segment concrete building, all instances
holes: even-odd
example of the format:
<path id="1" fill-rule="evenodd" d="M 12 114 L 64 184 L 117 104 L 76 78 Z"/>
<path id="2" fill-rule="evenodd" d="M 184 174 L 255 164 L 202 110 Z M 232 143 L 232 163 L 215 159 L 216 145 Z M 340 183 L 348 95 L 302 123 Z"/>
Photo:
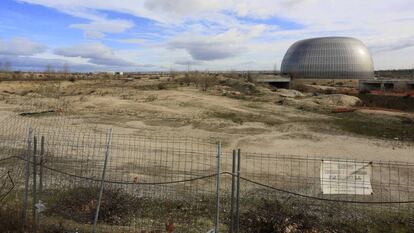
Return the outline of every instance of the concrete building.
<path id="1" fill-rule="evenodd" d="M 258 75 L 254 75 L 253 80 L 258 83 L 267 83 L 274 87 L 281 88 L 289 89 L 291 80 L 289 77 L 283 77 L 279 75 L 269 74 L 256 74 Z"/>
<path id="2" fill-rule="evenodd" d="M 385 79 L 380 79 L 374 80 L 368 79 L 370 80 L 360 80 L 359 83 L 359 88 L 360 90 L 369 91 L 373 91 L 378 90 L 387 92 L 407 92 L 414 91 L 414 80 L 410 80 L 390 79 L 389 80 Z"/>

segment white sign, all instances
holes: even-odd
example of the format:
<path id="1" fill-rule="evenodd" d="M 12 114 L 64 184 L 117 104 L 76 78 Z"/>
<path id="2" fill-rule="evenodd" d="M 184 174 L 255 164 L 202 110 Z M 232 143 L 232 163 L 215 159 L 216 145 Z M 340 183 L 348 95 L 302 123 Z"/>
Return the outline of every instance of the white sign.
<path id="1" fill-rule="evenodd" d="M 372 163 L 367 163 L 352 161 L 345 161 L 341 162 L 335 161 L 322 161 L 321 166 L 320 174 L 322 194 L 342 194 L 365 195 L 371 195 L 373 192 L 371 185 L 372 167 Z"/>

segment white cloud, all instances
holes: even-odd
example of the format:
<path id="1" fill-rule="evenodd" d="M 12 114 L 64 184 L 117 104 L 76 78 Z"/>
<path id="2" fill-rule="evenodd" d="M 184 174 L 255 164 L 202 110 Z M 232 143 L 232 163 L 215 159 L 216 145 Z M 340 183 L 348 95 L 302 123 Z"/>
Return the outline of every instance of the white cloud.
<path id="1" fill-rule="evenodd" d="M 112 11 L 110 4 L 105 7 L 100 8 L 99 0 L 89 1 L 83 1 L 75 0 L 71 1 L 65 0 L 61 1 L 39 0 L 18 0 L 16 1 L 40 5 L 48 7 L 53 8 L 62 12 L 76 17 L 83 18 L 89 20 L 89 23 L 75 24 L 70 25 L 70 27 L 80 29 L 84 31 L 84 35 L 89 38 L 103 38 L 108 33 L 121 33 L 135 26 L 131 20 L 116 19 L 109 19 L 106 15 L 99 12 L 96 10 L 105 10 Z M 96 5 L 93 4 L 95 1 Z"/>
<path id="2" fill-rule="evenodd" d="M 9 40 L 1 40 L 0 38 L 0 55 L 22 55 L 26 56 L 29 55 L 33 55 L 45 51 L 47 47 L 45 45 L 38 43 L 26 38 L 22 38 L 21 37 L 17 38 L 13 38 Z"/>
<path id="3" fill-rule="evenodd" d="M 130 44 L 143 44 L 147 41 L 145 39 L 131 38 L 127 39 L 121 39 L 117 40 L 118 42 Z"/>
<path id="4" fill-rule="evenodd" d="M 254 0 L 173 0 L 121 0 L 113 1 L 91 0 L 87 1 L 77 0 L 17 0 L 53 8 L 70 15 L 90 20 L 88 24 L 77 24 L 71 26 L 84 30 L 87 37 L 101 37 L 108 33 L 121 33 L 133 27 L 133 23 L 127 20 L 119 19 L 112 19 L 100 13 L 107 11 L 122 13 L 152 20 L 162 26 L 160 34 L 166 35 L 164 46 L 184 50 L 196 60 L 209 60 L 203 66 L 212 65 L 214 60 L 227 58 L 229 67 L 256 59 L 258 66 L 270 66 L 275 61 L 264 61 L 263 57 L 281 60 L 284 52 L 280 49 L 276 51 L 271 48 L 289 45 L 297 40 L 309 37 L 326 36 L 352 36 L 360 39 L 373 49 L 374 62 L 378 56 L 389 53 L 396 68 L 406 66 L 411 62 L 405 51 L 410 48 L 411 42 L 414 37 L 414 20 L 413 16 L 414 2 L 410 0 L 368 0 L 364 1 L 356 0 Z M 282 21 L 279 25 L 259 25 L 260 20 L 275 18 Z M 300 26 L 293 30 L 288 27 L 290 23 Z M 256 50 L 251 48 L 265 47 L 269 49 Z M 381 68 L 384 63 L 378 63 L 375 68 Z M 170 62 L 174 63 L 178 57 L 172 57 Z M 249 54 L 249 58 L 238 51 Z M 150 43 L 151 37 L 144 38 Z M 242 21 L 239 17 L 247 19 Z"/>
<path id="5" fill-rule="evenodd" d="M 133 27 L 135 25 L 131 22 L 126 20 L 118 20 L 120 19 L 112 20 L 105 19 L 101 18 L 103 19 L 98 19 L 86 24 L 74 24 L 70 25 L 70 27 L 84 30 L 85 32 L 85 36 L 91 38 L 104 38 L 106 33 L 121 33 Z"/>
<path id="6" fill-rule="evenodd" d="M 243 44 L 248 40 L 259 36 L 265 31 L 265 25 L 256 25 L 244 31 L 240 31 L 236 29 L 232 29 L 220 34 L 209 36 L 199 36 L 190 34 L 186 34 L 176 38 L 169 43 L 169 47 L 175 49 L 184 49 L 189 53 L 194 60 L 207 61 L 223 59 L 235 57 L 246 52 L 248 48 Z"/>
<path id="7" fill-rule="evenodd" d="M 205 61 L 221 59 L 230 58 L 236 56 L 240 54 L 244 48 L 239 46 L 229 45 L 227 43 L 218 41 L 207 41 L 202 39 L 197 41 L 193 39 L 192 40 L 182 41 L 175 41 L 170 43 L 171 48 L 184 49 L 191 55 L 193 59 Z"/>
<path id="8" fill-rule="evenodd" d="M 62 70 L 65 65 L 69 66 L 69 69 L 75 71 L 82 71 L 86 72 L 91 71 L 97 71 L 101 69 L 100 67 L 96 65 L 88 64 L 76 63 L 65 60 L 66 59 L 48 58 L 30 57 L 24 56 L 4 55 L 0 55 L 0 63 L 6 63 L 10 64 L 12 70 L 18 70 L 41 71 L 45 71 L 48 66 L 53 68 L 56 72 Z"/>
<path id="9" fill-rule="evenodd" d="M 113 53 L 112 49 L 100 43 L 89 43 L 85 44 L 82 44 L 64 48 L 55 49 L 55 54 L 68 57 L 78 57 L 88 59 L 89 62 L 94 64 L 108 66 L 123 67 L 134 66 L 134 63 L 118 57 Z"/>

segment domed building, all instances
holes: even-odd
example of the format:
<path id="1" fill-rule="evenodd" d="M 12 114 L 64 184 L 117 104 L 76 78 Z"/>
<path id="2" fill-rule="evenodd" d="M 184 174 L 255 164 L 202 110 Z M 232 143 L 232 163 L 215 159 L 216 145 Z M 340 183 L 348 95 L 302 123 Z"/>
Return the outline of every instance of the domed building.
<path id="1" fill-rule="evenodd" d="M 361 41 L 354 38 L 346 37 L 321 37 L 302 40 L 295 43 L 288 49 L 283 59 L 281 66 L 281 72 L 282 76 L 289 77 L 293 79 L 369 79 L 374 77 L 374 68 L 372 58 L 366 46 Z"/>

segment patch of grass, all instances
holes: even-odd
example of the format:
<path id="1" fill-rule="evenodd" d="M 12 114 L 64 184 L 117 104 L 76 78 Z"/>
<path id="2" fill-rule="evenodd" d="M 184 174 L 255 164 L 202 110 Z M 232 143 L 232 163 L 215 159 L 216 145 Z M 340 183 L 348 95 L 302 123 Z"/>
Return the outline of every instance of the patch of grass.
<path id="1" fill-rule="evenodd" d="M 270 116 L 263 114 L 254 114 L 239 112 L 222 112 L 216 111 L 218 112 L 209 112 L 208 115 L 210 117 L 228 120 L 238 124 L 242 124 L 246 122 L 258 122 L 263 123 L 270 126 L 276 125 L 281 123 L 280 120 L 274 118 Z"/>
<path id="2" fill-rule="evenodd" d="M 26 224 L 28 225 L 24 226 L 21 218 L 21 214 L 20 210 L 21 204 L 19 206 L 19 203 L 15 202 L 10 202 L 5 205 L 1 205 L 0 208 L 0 226 L 1 232 L 20 233 L 21 233 L 27 232 L 27 227 L 31 224 L 30 220 Z"/>
<path id="3" fill-rule="evenodd" d="M 248 202 L 249 208 L 246 208 L 241 214 L 240 228 L 241 232 L 256 233 L 273 233 L 300 232 L 309 233 L 313 232 L 360 233 L 386 233 L 393 232 L 406 233 L 414 231 L 414 218 L 411 212 L 402 210 L 398 212 L 386 211 L 379 210 L 381 209 L 357 207 L 344 204 L 332 203 L 322 203 L 312 204 L 310 200 L 288 199 L 284 201 L 278 200 L 263 199 L 255 200 L 250 198 Z"/>
<path id="4" fill-rule="evenodd" d="M 157 198 L 137 197 L 120 188 L 116 188 L 106 187 L 103 194 L 99 217 L 100 221 L 100 226 L 107 226 L 116 225 L 117 227 L 126 226 L 138 226 L 143 230 L 137 232 L 145 232 L 144 229 L 148 227 L 152 229 L 165 229 L 166 223 L 173 223 L 176 228 L 176 232 L 190 233 L 195 232 L 205 232 L 213 225 L 214 213 L 214 197 L 198 195 L 196 199 L 189 198 L 180 200 L 176 200 L 165 198 Z M 98 191 L 98 187 L 80 187 L 76 188 L 49 192 L 51 194 L 46 201 L 47 210 L 44 216 L 45 222 L 47 218 L 56 220 L 50 221 L 56 229 L 66 229 L 71 225 L 92 224 L 94 216 Z M 123 230 L 114 231 L 112 227 L 112 232 L 128 232 Z M 58 224 L 65 222 L 65 224 Z"/>
<path id="5" fill-rule="evenodd" d="M 221 85 L 229 87 L 234 91 L 237 91 L 244 95 L 257 95 L 261 94 L 261 93 L 255 84 L 239 79 L 225 79 L 220 82 Z"/>
<path id="6" fill-rule="evenodd" d="M 240 114 L 232 112 L 213 112 L 209 114 L 211 117 L 225 119 L 225 120 L 229 120 L 235 123 L 239 124 L 243 124 L 245 121 L 245 117 L 242 116 L 242 114 Z"/>
<path id="7" fill-rule="evenodd" d="M 414 216 L 412 211 L 402 207 L 398 212 L 387 208 L 380 208 L 355 205 L 316 201 L 271 193 L 266 194 L 265 190 L 254 190 L 254 192 L 243 195 L 241 201 L 240 230 L 244 233 L 284 233 L 288 232 L 307 233 L 319 232 L 330 233 L 385 233 L 394 232 L 403 233 L 414 232 Z M 99 228 L 101 232 L 125 233 L 130 232 L 165 232 L 166 224 L 173 224 L 176 232 L 185 233 L 206 232 L 214 225 L 215 209 L 215 196 L 198 194 L 196 198 L 182 196 L 177 193 L 177 197 L 183 197 L 179 199 L 148 197 L 137 197 L 120 188 L 106 187 L 101 207 Z M 43 214 L 38 233 L 85 232 L 89 230 L 92 222 L 98 189 L 93 187 L 78 187 L 69 189 L 52 191 L 45 190 L 44 200 L 46 201 L 47 211 Z M 10 201 L 0 207 L 0 226 L 1 232 L 7 232 L 24 233 L 29 231 L 22 226 L 19 210 L 21 202 L 14 202 Z M 228 196 L 223 196 L 221 200 L 221 230 L 226 233 L 230 222 L 230 202 Z M 268 198 L 260 198 L 258 194 L 263 193 Z M 32 225 L 29 217 L 28 226 Z"/>
<path id="8" fill-rule="evenodd" d="M 398 109 L 398 110 L 414 112 L 414 97 L 404 96 L 393 96 L 373 95 L 365 93 L 360 93 L 360 94 L 356 96 L 358 97 L 362 100 L 364 105 L 370 107 L 376 107 L 394 109 Z"/>
<path id="9" fill-rule="evenodd" d="M 336 115 L 332 123 L 337 126 L 341 129 L 345 131 L 366 136 L 384 139 L 396 139 L 404 141 L 414 141 L 414 122 L 410 119 L 401 117 L 389 118 L 371 117 L 373 116 L 364 115 L 356 113 L 342 113 Z"/>
<path id="10" fill-rule="evenodd" d="M 164 83 L 161 82 L 157 84 L 157 89 L 160 90 L 166 90 L 167 89 L 167 85 Z"/>
<path id="11" fill-rule="evenodd" d="M 56 193 L 55 197 L 49 205 L 51 206 L 47 209 L 47 214 L 59 216 L 69 219 L 72 219 L 81 223 L 92 223 L 95 211 L 97 198 L 98 188 L 89 188 L 81 187 L 79 188 L 66 190 Z M 139 206 L 139 201 L 126 193 L 121 189 L 107 189 L 103 194 L 101 207 L 99 216 L 101 221 L 111 224 L 117 224 L 117 225 L 129 223 L 134 216 L 134 208 Z"/>
<path id="12" fill-rule="evenodd" d="M 148 95 L 144 100 L 144 102 L 152 102 L 157 100 L 158 98 L 158 96 L 156 95 Z"/>
<path id="13" fill-rule="evenodd" d="M 260 102 L 250 102 L 244 106 L 247 106 L 245 107 L 256 109 L 261 109 L 263 108 Z"/>

